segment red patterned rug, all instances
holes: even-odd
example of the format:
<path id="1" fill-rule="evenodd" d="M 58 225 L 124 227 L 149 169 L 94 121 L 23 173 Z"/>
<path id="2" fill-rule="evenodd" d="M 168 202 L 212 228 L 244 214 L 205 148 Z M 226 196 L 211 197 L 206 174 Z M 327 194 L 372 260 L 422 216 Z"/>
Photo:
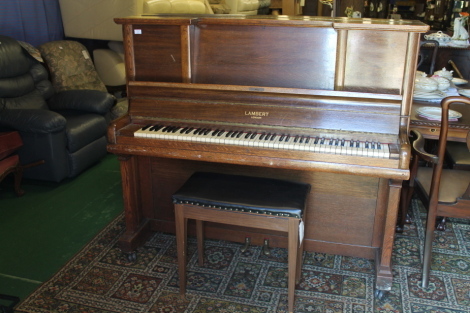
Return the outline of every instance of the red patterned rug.
<path id="1" fill-rule="evenodd" d="M 179 295 L 176 256 L 175 236 L 170 234 L 155 233 L 137 253 L 136 263 L 129 263 L 116 246 L 117 239 L 125 229 L 122 215 L 111 223 L 57 273 L 15 308 L 17 312 L 117 312 L 121 313 L 154 312 L 238 312 L 265 312 L 278 313 L 287 311 L 287 253 L 285 249 L 272 248 L 270 256 L 265 256 L 259 247 L 252 247 L 244 253 L 240 252 L 240 244 L 222 241 L 206 241 L 205 267 L 197 266 L 196 243 L 192 237 L 189 241 L 188 290 L 186 299 L 182 300 Z M 355 312 L 423 312 L 470 312 L 470 228 L 467 222 L 459 221 L 449 223 L 446 231 L 437 233 L 430 286 L 426 289 L 420 288 L 420 255 L 423 238 L 423 209 L 419 201 L 413 200 L 415 223 L 407 226 L 405 232 L 396 236 L 393 260 L 394 264 L 394 282 L 392 290 L 379 300 L 374 298 L 374 262 L 370 260 L 308 252 L 304 253 L 304 263 L 301 281 L 296 290 L 296 312 Z"/>

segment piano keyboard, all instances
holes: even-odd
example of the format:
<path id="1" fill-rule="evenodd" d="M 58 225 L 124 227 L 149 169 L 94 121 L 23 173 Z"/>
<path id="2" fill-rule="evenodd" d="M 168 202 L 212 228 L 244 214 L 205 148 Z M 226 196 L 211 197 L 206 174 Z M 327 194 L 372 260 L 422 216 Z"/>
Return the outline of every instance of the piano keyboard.
<path id="1" fill-rule="evenodd" d="M 369 141 L 349 140 L 337 138 L 329 138 L 318 136 L 292 135 L 264 132 L 257 132 L 217 129 L 175 126 L 155 125 L 147 125 L 134 132 L 134 137 L 154 138 L 158 139 L 182 141 L 234 145 L 275 149 L 280 149 L 304 151 L 323 153 L 382 158 L 390 158 L 390 149 L 389 144 Z"/>

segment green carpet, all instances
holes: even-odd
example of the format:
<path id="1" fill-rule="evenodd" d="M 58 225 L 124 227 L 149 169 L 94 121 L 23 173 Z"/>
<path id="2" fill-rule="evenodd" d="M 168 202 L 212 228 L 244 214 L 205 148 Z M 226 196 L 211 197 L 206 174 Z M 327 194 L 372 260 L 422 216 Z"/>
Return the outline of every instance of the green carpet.
<path id="1" fill-rule="evenodd" d="M 22 300 L 55 273 L 105 226 L 123 211 L 121 184 L 119 166 L 116 156 L 109 155 L 100 162 L 74 179 L 69 179 L 58 184 L 24 180 L 22 187 L 26 193 L 21 197 L 17 197 L 13 190 L 11 179 L 5 179 L 0 186 L 0 294 L 19 296 Z"/>
<path id="2" fill-rule="evenodd" d="M 19 306 L 18 312 L 117 312 L 121 313 L 154 312 L 186 312 L 190 313 L 215 312 L 225 313 L 229 312 L 276 313 L 286 312 L 287 254 L 285 249 L 272 249 L 270 257 L 262 255 L 260 247 L 252 247 L 244 253 L 240 252 L 240 244 L 222 241 L 206 240 L 205 267 L 197 266 L 196 244 L 194 238 L 190 238 L 188 253 L 188 292 L 185 300 L 179 298 L 175 238 L 172 234 L 155 233 L 137 253 L 139 259 L 134 263 L 129 263 L 116 246 L 117 239 L 124 230 L 123 216 L 120 216 L 110 224 L 50 280 L 39 288 Z M 309 252 L 304 254 L 304 263 L 301 280 L 296 289 L 296 312 L 338 313 L 343 312 L 411 312 L 415 313 L 436 312 L 458 313 L 469 312 L 470 302 L 470 227 L 466 221 L 454 221 L 448 224 L 446 232 L 438 232 L 429 289 L 420 288 L 420 256 L 423 237 L 423 224 L 424 210 L 419 201 L 413 199 L 413 211 L 416 223 L 406 226 L 405 233 L 397 235 L 393 254 L 394 272 L 393 288 L 380 300 L 374 299 L 374 262 L 370 260 Z"/>

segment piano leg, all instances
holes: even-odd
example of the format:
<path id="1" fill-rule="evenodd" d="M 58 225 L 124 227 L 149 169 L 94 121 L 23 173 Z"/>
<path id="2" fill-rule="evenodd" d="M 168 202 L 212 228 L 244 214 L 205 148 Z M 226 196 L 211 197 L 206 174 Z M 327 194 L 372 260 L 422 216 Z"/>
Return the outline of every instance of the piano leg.
<path id="1" fill-rule="evenodd" d="M 137 247 L 141 246 L 150 235 L 151 233 L 150 224 L 148 219 L 144 217 L 140 194 L 140 183 L 138 174 L 138 169 L 136 157 L 135 156 L 124 156 L 119 156 L 122 181 L 126 230 L 119 240 L 118 245 L 122 252 L 127 254 L 129 261 L 134 261 L 136 257 L 135 252 Z"/>
<path id="2" fill-rule="evenodd" d="M 393 277 L 391 259 L 392 261 L 392 252 L 395 235 L 395 229 L 400 198 L 402 182 L 401 180 L 389 180 L 389 192 L 387 204 L 387 212 L 384 227 L 384 231 L 382 244 L 382 248 L 377 250 L 376 261 L 376 291 L 386 291 L 391 290 Z"/>

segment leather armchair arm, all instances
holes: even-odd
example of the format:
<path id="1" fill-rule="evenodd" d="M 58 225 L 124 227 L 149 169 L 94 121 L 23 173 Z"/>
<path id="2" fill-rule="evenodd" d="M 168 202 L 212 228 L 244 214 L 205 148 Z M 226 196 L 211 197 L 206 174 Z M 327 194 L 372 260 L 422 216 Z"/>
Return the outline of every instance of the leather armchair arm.
<path id="1" fill-rule="evenodd" d="M 66 125 L 66 119 L 61 115 L 53 111 L 36 109 L 13 109 L 11 110 L 4 110 L 0 111 L 0 127 L 14 129 L 22 132 L 37 133 L 51 133 L 60 131 L 64 129 Z"/>
<path id="2" fill-rule="evenodd" d="M 48 105 L 51 110 L 69 110 L 69 109 L 101 114 L 102 115 L 108 114 L 116 102 L 116 98 L 108 93 L 96 90 L 68 90 L 57 93 L 48 100 Z"/>

